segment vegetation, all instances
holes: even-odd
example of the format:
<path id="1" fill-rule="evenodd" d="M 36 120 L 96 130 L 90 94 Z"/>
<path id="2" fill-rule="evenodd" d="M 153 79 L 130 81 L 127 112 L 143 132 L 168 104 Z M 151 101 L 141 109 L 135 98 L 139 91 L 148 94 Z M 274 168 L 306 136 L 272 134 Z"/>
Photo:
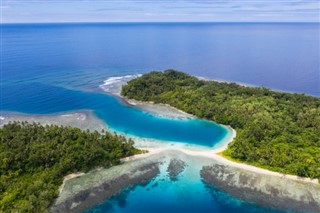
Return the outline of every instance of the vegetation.
<path id="1" fill-rule="evenodd" d="M 116 135 L 106 132 L 99 133 L 97 132 L 82 131 L 77 128 L 48 125 L 42 126 L 36 123 L 30 124 L 26 122 L 16 122 L 5 125 L 0 131 L 0 212 L 46 212 L 53 199 L 57 197 L 59 186 L 61 186 L 64 176 L 73 172 L 86 171 L 99 166 L 108 167 L 120 163 L 120 158 L 140 153 L 140 150 L 134 149 L 132 139 L 127 140 L 122 136 Z"/>
<path id="2" fill-rule="evenodd" d="M 215 121 L 222 124 L 229 125 L 236 129 L 238 135 L 223 154 L 237 160 L 276 171 L 311 178 L 320 178 L 320 99 L 302 94 L 292 94 L 272 91 L 263 87 L 247 87 L 238 85 L 234 83 L 224 83 L 200 80 L 187 74 L 172 70 L 168 70 L 164 72 L 151 72 L 129 82 L 122 90 L 122 95 L 128 98 L 143 101 L 152 101 L 156 103 L 165 103 L 199 117 Z"/>

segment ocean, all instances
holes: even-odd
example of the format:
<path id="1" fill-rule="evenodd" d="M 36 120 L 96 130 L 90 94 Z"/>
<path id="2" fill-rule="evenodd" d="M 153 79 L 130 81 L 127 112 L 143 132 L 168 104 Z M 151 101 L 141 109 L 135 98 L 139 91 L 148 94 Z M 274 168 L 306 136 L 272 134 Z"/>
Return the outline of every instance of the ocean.
<path id="1" fill-rule="evenodd" d="M 107 94 L 101 87 L 107 78 L 141 74 L 154 70 L 177 69 L 200 77 L 257 86 L 264 86 L 277 90 L 320 96 L 320 52 L 319 40 L 320 24 L 264 23 L 252 23 L 248 24 L 234 23 L 225 24 L 219 23 L 106 23 L 84 24 L 2 24 L 1 75 L 1 90 L 0 97 L 1 111 L 13 111 L 32 114 L 51 114 L 79 110 L 91 110 L 112 129 L 118 132 L 148 138 L 193 144 L 209 147 L 213 146 L 230 133 L 227 129 L 215 123 L 196 119 L 171 119 L 150 114 L 128 105 L 120 98 Z M 117 212 L 133 212 L 139 203 L 135 196 L 130 196 L 130 191 L 127 201 L 129 209 L 121 208 Z M 133 191 L 146 199 L 151 199 L 150 203 L 157 203 L 156 197 L 148 196 L 149 191 L 138 187 Z M 230 202 L 231 210 L 236 205 L 239 212 L 248 212 L 252 205 L 239 205 L 235 202 Z M 206 201 L 212 211 L 223 202 L 212 197 L 216 200 L 212 204 Z M 198 180 L 200 193 L 208 193 L 202 182 Z M 264 212 L 267 210 L 254 206 L 254 212 Z M 111 205 L 114 200 L 121 199 L 120 195 L 107 203 Z M 227 199 L 235 199 L 223 194 Z M 183 205 L 177 201 L 174 205 Z M 182 188 L 177 183 L 175 187 Z M 183 197 L 177 199 L 183 202 Z"/>
<path id="2" fill-rule="evenodd" d="M 253 23 L 249 24 L 233 23 L 226 24 L 220 23 L 213 24 L 209 23 L 103 23 L 101 24 L 32 24 L 18 25 L 2 24 L 2 82 L 23 82 L 37 81 L 76 88 L 90 87 L 94 88 L 107 77 L 121 75 L 137 73 L 143 73 L 153 70 L 162 70 L 172 68 L 198 76 L 259 86 L 264 86 L 279 90 L 302 93 L 320 96 L 320 48 L 319 44 L 320 30 L 320 24 L 270 23 Z"/>

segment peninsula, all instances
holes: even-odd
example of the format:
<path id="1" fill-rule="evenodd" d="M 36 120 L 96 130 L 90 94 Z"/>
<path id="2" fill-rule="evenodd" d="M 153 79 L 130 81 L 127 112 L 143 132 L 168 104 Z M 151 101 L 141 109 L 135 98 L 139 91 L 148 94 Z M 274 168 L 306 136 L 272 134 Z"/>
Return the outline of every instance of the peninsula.
<path id="1" fill-rule="evenodd" d="M 272 91 L 263 87 L 249 87 L 231 83 L 201 80 L 185 73 L 173 70 L 167 70 L 163 72 L 151 72 L 129 81 L 127 85 L 123 86 L 121 94 L 126 98 L 141 101 L 151 101 L 155 103 L 167 104 L 190 114 L 222 124 L 229 125 L 237 131 L 237 136 L 234 140 L 222 154 L 229 159 L 253 165 L 277 172 L 312 178 L 320 178 L 320 98 L 298 94 Z"/>

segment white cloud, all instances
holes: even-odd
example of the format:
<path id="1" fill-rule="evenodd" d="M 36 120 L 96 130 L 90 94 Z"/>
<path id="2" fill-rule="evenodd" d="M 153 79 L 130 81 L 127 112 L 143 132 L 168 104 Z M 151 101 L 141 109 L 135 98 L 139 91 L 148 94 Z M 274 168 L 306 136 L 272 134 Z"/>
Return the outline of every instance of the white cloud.
<path id="1" fill-rule="evenodd" d="M 191 21 L 217 21 L 221 22 L 226 21 L 241 21 L 245 16 L 245 20 L 254 22 L 259 21 L 263 21 L 270 22 L 274 21 L 293 22 L 319 22 L 320 6 L 319 0 L 2 0 L 3 4 L 2 9 L 7 9 L 11 6 L 12 7 L 8 12 L 4 13 L 4 18 L 26 21 L 47 20 L 50 16 L 50 20 L 56 20 L 75 21 L 79 20 L 83 21 L 95 19 L 98 21 Z M 30 12 L 32 16 L 23 15 L 23 12 Z"/>

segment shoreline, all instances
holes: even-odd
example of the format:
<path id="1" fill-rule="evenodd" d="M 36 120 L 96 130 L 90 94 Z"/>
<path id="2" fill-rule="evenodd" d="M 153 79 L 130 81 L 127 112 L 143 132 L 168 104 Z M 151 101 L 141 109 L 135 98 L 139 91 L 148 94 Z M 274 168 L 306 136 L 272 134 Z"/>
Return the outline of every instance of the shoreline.
<path id="1" fill-rule="evenodd" d="M 137 136 L 120 133 L 111 129 L 113 131 L 126 137 L 132 138 L 135 142 L 135 147 L 139 149 L 148 150 L 150 153 L 141 154 L 137 155 L 149 155 L 164 151 L 173 150 L 180 151 L 190 155 L 210 158 L 218 161 L 233 167 L 266 175 L 270 175 L 293 180 L 311 183 L 319 185 L 318 179 L 313 179 L 277 172 L 248 164 L 236 162 L 219 155 L 216 153 L 222 152 L 227 149 L 229 143 L 231 143 L 236 136 L 236 132 L 231 126 L 221 125 L 233 132 L 213 147 L 207 147 L 198 145 L 188 144 L 180 142 L 171 142 L 148 138 L 144 138 Z M 0 127 L 9 121 L 16 120 L 34 122 L 39 122 L 42 124 L 48 124 L 71 125 L 84 130 L 86 129 L 95 130 L 110 130 L 106 124 L 98 118 L 89 110 L 82 110 L 80 111 L 76 111 L 46 115 L 35 115 L 16 112 L 1 112 Z M 177 115 L 190 115 L 169 105 L 170 112 L 173 112 Z M 160 114 L 162 110 L 168 106 L 163 104 L 160 108 L 156 108 L 156 112 Z M 143 110 L 143 106 L 144 102 L 137 102 L 140 105 L 132 105 Z M 148 107 L 159 105 L 152 103 L 147 103 Z M 127 103 L 130 104 L 126 98 L 119 96 L 122 99 Z M 63 122 L 65 117 L 69 117 L 68 122 Z M 86 125 L 79 124 L 79 121 L 83 123 L 90 123 Z M 135 159 L 135 156 L 131 156 L 130 159 Z"/>
<path id="2" fill-rule="evenodd" d="M 210 158 L 227 165 L 230 166 L 240 169 L 264 175 L 268 175 L 282 178 L 287 179 L 298 181 L 315 184 L 319 185 L 317 179 L 314 179 L 287 174 L 277 172 L 258 167 L 251 165 L 248 164 L 235 162 L 228 159 L 215 153 L 201 153 L 200 156 Z M 199 155 L 199 153 L 186 151 L 185 154 L 194 155 Z"/>
<path id="3" fill-rule="evenodd" d="M 50 208 L 48 212 L 81 212 L 94 206 L 114 196 L 127 187 L 133 187 L 140 184 L 146 184 L 159 174 L 159 160 L 155 155 L 150 161 L 145 161 L 142 159 L 138 159 L 108 168 L 96 168 L 85 174 L 71 174 L 71 178 L 66 178 L 64 181 L 65 184 L 59 195 Z"/>
<path id="4" fill-rule="evenodd" d="M 81 172 L 79 173 L 72 173 L 67 175 L 63 178 L 63 182 L 61 186 L 59 188 L 59 195 L 61 194 L 64 187 L 67 181 L 72 179 L 75 178 L 85 175 L 85 173 Z"/>
<path id="5" fill-rule="evenodd" d="M 160 174 L 157 168 L 167 162 L 177 159 L 190 169 L 194 169 L 200 172 L 201 181 L 228 193 L 234 197 L 247 202 L 252 202 L 263 207 L 281 210 L 293 210 L 302 211 L 306 209 L 311 210 L 310 212 L 317 212 L 320 207 L 319 199 L 320 197 L 320 186 L 313 183 L 280 177 L 271 174 L 267 174 L 235 167 L 228 164 L 225 160 L 220 161 L 219 156 L 209 151 L 205 152 L 165 148 L 149 149 L 150 153 L 141 154 L 122 159 L 122 164 L 106 169 L 102 168 L 93 170 L 83 175 L 79 174 L 66 181 L 66 186 L 59 196 L 54 208 L 66 210 L 73 213 L 72 209 L 85 209 L 90 208 L 117 194 L 123 190 L 142 184 L 147 183 Z M 115 189 L 106 188 L 108 190 L 102 193 L 102 189 L 107 190 L 103 186 L 113 184 L 112 180 L 116 180 L 117 184 L 123 186 Z M 151 176 L 146 175 L 141 168 L 149 170 L 152 166 L 157 166 Z M 196 168 L 191 167 L 192 161 L 196 164 Z M 181 168 L 177 168 L 172 172 L 179 172 Z M 103 199 L 93 197 L 104 195 Z M 133 183 L 129 180 L 133 178 L 137 178 Z M 128 176 L 123 176 L 123 173 L 131 174 Z M 294 207 L 289 203 L 295 203 Z M 55 212 L 64 212 L 62 211 L 52 211 Z"/>
<path id="6" fill-rule="evenodd" d="M 85 130 L 89 129 L 90 131 L 94 131 L 109 130 L 109 127 L 103 121 L 96 117 L 92 110 L 76 110 L 74 111 L 70 111 L 51 114 L 30 114 L 18 112 L 10 111 L 0 111 L 1 116 L 0 123 L 0 129 L 4 125 L 10 122 L 15 121 L 27 121 L 31 123 L 35 122 L 39 123 L 43 125 L 59 125 L 76 127 L 80 129 Z"/>
<path id="7" fill-rule="evenodd" d="M 146 112 L 160 117 L 164 117 L 172 119 L 187 119 L 195 118 L 197 117 L 191 114 L 190 114 L 178 109 L 167 104 L 157 104 L 153 102 L 147 102 L 139 101 L 131 99 L 128 99 L 122 96 L 119 96 L 124 102 L 130 106 L 138 108 Z"/>
<path id="8" fill-rule="evenodd" d="M 193 76 L 200 80 L 207 81 L 213 81 L 221 83 L 227 83 L 229 84 L 234 83 L 244 87 L 259 88 L 263 87 L 263 85 L 257 85 L 249 83 L 247 83 L 236 81 L 232 81 L 221 79 L 211 78 L 199 76 Z M 282 93 L 297 94 L 303 94 L 314 97 L 319 98 L 320 96 L 320 95 L 316 95 L 303 92 L 296 92 L 288 90 L 274 89 L 276 88 L 269 89 L 268 87 L 269 90 Z"/>
<path id="9" fill-rule="evenodd" d="M 172 146 L 171 150 L 177 150 L 185 153 L 186 154 L 197 156 L 207 157 L 237 168 L 258 173 L 259 174 L 267 175 L 271 175 L 279 177 L 293 180 L 306 182 L 308 183 L 319 184 L 318 179 L 314 179 L 293 175 L 277 172 L 263 168 L 254 166 L 249 164 L 241 163 L 230 160 L 224 157 L 217 154 L 217 153 L 225 151 L 228 147 L 228 144 L 231 143 L 236 136 L 236 130 L 230 126 L 219 124 L 229 129 L 232 133 L 226 141 L 221 141 L 216 145 L 222 145 L 217 147 L 213 147 L 207 151 L 198 151 L 182 148 L 173 148 Z M 144 102 L 128 99 L 122 96 L 118 96 L 130 104 L 133 103 L 139 103 L 132 106 L 143 107 Z M 184 113 L 189 116 L 189 114 L 184 112 L 169 105 L 165 104 L 160 104 L 166 107 L 167 106 L 179 113 L 180 112 Z M 150 152 L 158 149 L 145 148 Z M 161 151 L 170 150 L 171 149 L 166 148 L 161 149 L 157 151 Z M 146 102 L 146 104 L 158 105 L 152 102 Z M 196 118 L 193 114 L 191 118 Z M 162 113 L 159 110 L 158 113 Z M 140 148 L 144 147 L 137 147 Z"/>
<path id="10" fill-rule="evenodd" d="M 214 149 L 207 151 L 194 151 L 186 149 L 180 148 L 148 148 L 138 147 L 139 149 L 143 149 L 148 150 L 148 153 L 141 154 L 130 157 L 123 159 L 123 161 L 127 161 L 156 154 L 167 151 L 178 151 L 191 156 L 196 156 L 208 158 L 229 166 L 247 171 L 253 172 L 258 174 L 271 176 L 278 177 L 283 179 L 287 179 L 302 182 L 315 184 L 319 186 L 318 179 L 314 179 L 287 174 L 277 172 L 258 167 L 251 165 L 232 161 L 224 157 L 217 154 L 220 150 L 214 150 Z"/>
<path id="11" fill-rule="evenodd" d="M 52 212 L 66 212 L 63 210 L 68 210 L 68 212 L 80 212 L 77 210 L 86 209 L 109 198 L 125 188 L 150 180 L 158 174 L 157 166 L 151 166 L 152 159 L 162 160 L 158 156 L 170 156 L 170 153 L 175 153 L 174 155 L 181 153 L 192 159 L 205 159 L 208 164 L 199 164 L 202 168 L 201 173 L 204 182 L 215 186 L 237 198 L 259 204 L 265 197 L 269 202 L 262 202 L 261 205 L 272 206 L 272 201 L 281 200 L 289 200 L 299 203 L 303 206 L 310 202 L 316 208 L 320 205 L 315 200 L 315 204 L 310 201 L 313 197 L 320 200 L 320 186 L 316 179 L 302 178 L 297 176 L 284 174 L 245 164 L 232 161 L 217 154 L 226 149 L 228 145 L 236 135 L 236 131 L 234 129 L 231 134 L 223 140 L 221 145 L 216 147 L 203 147 L 195 145 L 190 145 L 182 143 L 171 143 L 144 138 L 134 137 L 135 147 L 141 149 L 148 150 L 148 153 L 140 154 L 121 159 L 122 164 L 107 169 L 97 168 L 87 173 L 78 173 L 70 174 L 63 178 L 63 183 L 59 190 L 59 197 L 52 207 Z M 65 114 L 47 115 L 34 116 L 30 115 L 24 115 L 20 113 L 11 113 L 11 119 L 15 120 L 13 115 L 31 120 L 36 122 L 38 117 L 43 121 L 56 122 L 55 116 L 62 120 L 68 117 L 68 123 L 76 121 L 75 123 L 88 121 L 93 124 L 102 121 L 92 113 L 84 111 L 79 112 L 69 112 Z M 244 174 L 255 184 L 248 187 L 246 182 L 239 182 Z M 274 197 L 273 193 L 274 187 L 283 194 L 279 197 Z M 297 191 L 304 196 L 309 196 L 306 202 L 303 197 L 297 198 L 295 191 Z M 113 179 L 117 179 L 117 183 L 116 187 L 109 188 Z M 135 176 L 122 175 L 121 171 L 132 172 Z M 231 184 L 229 179 L 222 179 L 229 176 L 237 177 Z M 212 172 L 216 170 L 224 175 L 215 179 L 218 173 Z M 141 165 L 146 165 L 145 169 L 145 173 L 140 171 Z M 286 207 L 285 202 L 278 205 L 280 209 Z M 85 119 L 78 119 L 83 117 L 80 113 L 87 113 Z M 267 180 L 273 180 L 272 188 Z M 1 122 L 8 121 L 6 116 Z M 100 172 L 109 176 L 100 175 Z M 289 186 L 289 195 L 286 191 Z M 263 180 L 260 184 L 259 180 Z M 242 194 L 245 190 L 246 194 Z"/>

